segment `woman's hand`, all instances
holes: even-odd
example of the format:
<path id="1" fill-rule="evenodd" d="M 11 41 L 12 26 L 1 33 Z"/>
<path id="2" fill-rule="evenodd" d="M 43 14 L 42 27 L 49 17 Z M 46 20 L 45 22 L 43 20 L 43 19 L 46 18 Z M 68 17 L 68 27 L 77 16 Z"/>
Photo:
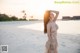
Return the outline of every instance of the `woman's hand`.
<path id="1" fill-rule="evenodd" d="M 55 13 L 57 15 L 55 16 L 53 21 L 56 21 L 59 14 L 59 11 L 51 10 L 50 11 Z"/>

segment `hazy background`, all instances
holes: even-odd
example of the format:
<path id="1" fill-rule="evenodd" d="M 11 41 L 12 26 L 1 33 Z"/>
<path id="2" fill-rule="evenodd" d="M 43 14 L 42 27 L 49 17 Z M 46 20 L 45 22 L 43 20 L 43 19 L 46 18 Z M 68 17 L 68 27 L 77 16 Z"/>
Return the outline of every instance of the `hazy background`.
<path id="1" fill-rule="evenodd" d="M 18 18 L 25 18 L 22 16 L 26 14 L 22 13 L 23 10 L 25 10 L 27 16 L 27 18 L 30 18 L 28 16 L 34 16 L 34 18 L 37 18 L 37 19 L 43 19 L 43 15 L 44 15 L 45 10 L 52 9 L 52 10 L 58 10 L 60 13 L 58 17 L 58 19 L 61 19 L 62 18 L 62 16 L 80 16 L 80 4 L 79 3 L 76 3 L 76 4 L 71 4 L 71 3 L 70 4 L 58 4 L 57 3 L 55 4 L 54 1 L 79 1 L 79 0 L 0 0 L 0 14 L 2 14 L 2 17 L 1 18 L 3 18 L 3 20 L 2 20 L 3 22 L 0 22 L 0 46 L 2 45 L 8 45 L 8 52 L 7 53 L 44 53 L 47 50 L 45 49 L 45 44 L 46 44 L 46 42 L 48 39 L 47 39 L 48 38 L 46 34 L 44 34 L 43 30 L 44 30 L 44 24 L 43 24 L 43 21 L 27 21 L 27 20 L 24 20 L 24 21 L 17 21 L 17 20 L 14 20 L 13 19 L 11 21 L 5 22 L 3 20 L 6 20 L 7 19 L 8 20 L 9 17 L 6 16 L 5 14 L 9 15 L 9 16 L 17 16 Z M 58 33 L 57 33 L 58 45 L 59 45 L 58 51 L 59 51 L 59 53 L 80 53 L 80 20 L 67 20 L 67 21 L 65 20 L 65 21 L 58 20 L 56 22 L 58 26 L 58 31 L 57 31 Z M 1 47 L 0 47 L 0 53 L 3 53 L 1 52 Z M 4 19 L 5 17 L 6 19 Z M 15 17 L 12 17 L 15 18 Z M 11 17 L 10 17 L 11 18 Z"/>
<path id="2" fill-rule="evenodd" d="M 54 1 L 67 1 L 65 0 L 0 0 L 0 13 L 4 13 L 10 16 L 13 16 L 14 15 L 20 18 L 21 16 L 22 18 L 22 12 L 20 11 L 25 10 L 27 15 L 28 16 L 33 15 L 34 17 L 39 19 L 43 19 L 43 15 L 45 11 L 45 10 L 49 9 L 58 10 L 60 13 L 58 19 L 61 19 L 63 15 L 64 16 L 76 16 L 80 15 L 80 4 L 55 4 Z M 66 0 L 69 1 L 80 1 L 78 0 Z"/>

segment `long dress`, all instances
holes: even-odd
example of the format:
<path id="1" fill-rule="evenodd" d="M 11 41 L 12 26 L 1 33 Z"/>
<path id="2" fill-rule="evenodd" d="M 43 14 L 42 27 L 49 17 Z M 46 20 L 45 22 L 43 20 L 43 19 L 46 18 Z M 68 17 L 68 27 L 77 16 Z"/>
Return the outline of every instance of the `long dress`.
<path id="1" fill-rule="evenodd" d="M 54 47 L 55 49 L 58 45 L 57 40 L 57 32 L 58 26 L 54 21 L 50 21 L 49 23 L 48 21 L 47 28 L 50 27 L 51 27 L 50 34 L 52 38 L 51 43 L 49 40 L 47 41 L 45 46 L 46 48 L 46 52 L 44 53 L 49 53 L 48 50 L 52 51 L 50 52 L 53 53 L 54 53 Z"/>

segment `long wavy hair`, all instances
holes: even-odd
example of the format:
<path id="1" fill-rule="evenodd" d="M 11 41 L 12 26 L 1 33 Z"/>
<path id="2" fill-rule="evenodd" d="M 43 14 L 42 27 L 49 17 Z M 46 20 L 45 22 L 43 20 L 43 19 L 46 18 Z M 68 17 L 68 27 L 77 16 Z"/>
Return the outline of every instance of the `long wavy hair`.
<path id="1" fill-rule="evenodd" d="M 44 33 L 47 33 L 47 23 L 49 22 L 50 12 L 51 11 L 47 10 L 44 15 Z"/>

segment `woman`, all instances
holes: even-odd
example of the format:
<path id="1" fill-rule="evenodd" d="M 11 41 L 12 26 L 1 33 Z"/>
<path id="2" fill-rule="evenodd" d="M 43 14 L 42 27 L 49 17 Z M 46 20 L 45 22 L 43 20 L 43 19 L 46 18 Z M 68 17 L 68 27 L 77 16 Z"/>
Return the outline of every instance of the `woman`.
<path id="1" fill-rule="evenodd" d="M 57 36 L 56 38 L 57 34 L 57 31 L 58 27 L 56 23 L 56 20 L 59 14 L 59 12 L 57 11 L 51 10 L 49 10 L 45 12 L 44 17 L 44 33 L 47 33 L 48 38 L 48 42 L 47 40 L 45 47 L 46 45 L 46 53 L 58 53 L 57 50 L 58 43 L 57 42 Z M 55 17 L 53 13 L 57 14 L 55 15 Z"/>

